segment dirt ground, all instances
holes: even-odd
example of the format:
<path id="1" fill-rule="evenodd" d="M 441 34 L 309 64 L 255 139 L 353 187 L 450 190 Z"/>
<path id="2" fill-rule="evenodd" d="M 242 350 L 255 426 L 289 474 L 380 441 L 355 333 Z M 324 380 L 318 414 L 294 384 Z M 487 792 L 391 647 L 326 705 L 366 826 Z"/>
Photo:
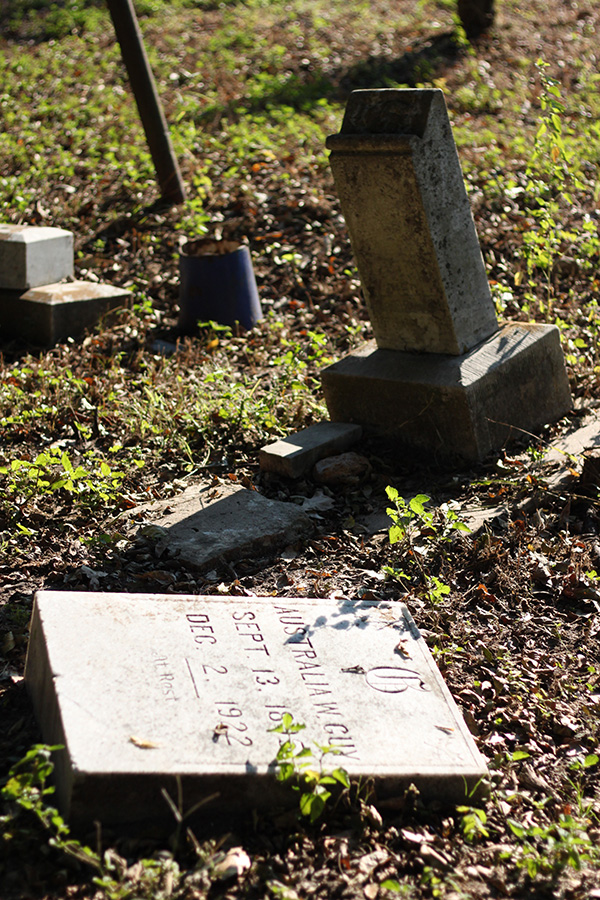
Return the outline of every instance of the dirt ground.
<path id="1" fill-rule="evenodd" d="M 248 595 L 370 597 L 406 601 L 489 766 L 492 792 L 481 805 L 485 831 L 469 836 L 463 815 L 408 792 L 396 809 L 378 809 L 376 800 L 341 804 L 330 817 L 312 827 L 291 817 L 239 824 L 223 846 L 244 846 L 253 866 L 237 878 L 219 882 L 205 873 L 155 896 L 327 898 L 450 897 L 600 897 L 599 859 L 584 859 L 580 833 L 600 845 L 598 763 L 584 764 L 598 754 L 600 727 L 600 591 L 600 546 L 596 475 L 582 477 L 583 459 L 565 460 L 562 487 L 549 489 L 542 453 L 598 405 L 598 366 L 588 360 L 568 364 L 575 408 L 570 416 L 476 466 L 417 460 L 366 437 L 356 449 L 370 465 L 356 481 L 325 486 L 334 505 L 321 513 L 313 538 L 275 554 L 232 561 L 200 573 L 156 554 L 153 543 L 102 507 L 85 514 L 61 496 L 44 497 L 27 512 L 38 538 L 25 555 L 10 540 L 3 544 L 0 571 L 0 779 L 40 738 L 22 680 L 33 594 L 42 589 Z M 339 355 L 352 346 L 352 333 L 370 334 L 344 226 L 328 170 L 305 167 L 301 159 L 264 159 L 253 169 L 253 187 L 263 198 L 259 204 L 238 184 L 214 181 L 205 208 L 228 236 L 248 238 L 263 304 L 283 321 L 290 340 L 303 340 L 308 331 L 326 332 Z M 474 139 L 460 148 L 489 279 L 504 284 L 510 268 L 512 290 L 503 313 L 508 318 L 545 320 L 542 306 L 524 312 L 521 279 L 524 227 L 515 196 L 494 194 L 481 162 L 492 116 L 500 156 L 504 127 L 511 148 L 520 122 L 497 99 L 518 89 L 520 60 L 543 56 L 565 91 L 577 92 L 577 58 L 596 58 L 600 16 L 594 3 L 528 2 L 519 7 L 499 3 L 496 27 L 474 47 L 476 62 L 490 101 L 470 111 L 462 104 L 453 113 L 455 129 L 473 128 Z M 150 203 L 134 217 L 118 180 L 100 197 L 82 182 L 77 199 L 79 271 L 101 271 L 109 259 L 119 264 L 114 280 L 145 285 L 155 311 L 151 318 L 127 318 L 96 336 L 40 354 L 15 341 L 2 345 L 2 382 L 20 367 L 62 367 L 107 389 L 109 360 L 119 353 L 127 370 L 140 372 L 160 346 L 178 349 L 182 368 L 202 367 L 208 352 L 205 338 L 182 338 L 177 330 L 176 226 L 180 212 Z M 469 89 L 470 56 L 450 39 L 451 24 L 429 35 L 409 27 L 382 32 L 379 46 L 367 45 L 352 21 L 339 18 L 326 71 L 330 99 L 343 99 L 350 89 L 393 82 L 442 84 L 449 100 Z M 458 508 L 500 509 L 479 531 L 434 544 L 427 557 L 428 572 L 450 586 L 450 593 L 430 601 L 417 567 L 403 580 L 383 576 L 382 567 L 411 565 L 409 548 L 391 546 L 381 520 L 387 485 L 394 485 L 405 498 L 425 492 L 435 505 L 453 500 Z M 1 900 L 114 896 L 91 884 L 86 870 L 47 846 L 48 836 L 28 820 L 16 840 L 3 842 Z M 224 479 L 252 485 L 267 496 L 296 503 L 323 490 L 311 474 L 295 482 L 260 473 L 257 440 L 216 419 L 212 440 L 192 448 L 203 460 L 194 480 Z M 597 292 L 597 274 L 574 262 L 567 245 L 559 249 L 553 280 L 556 313 L 586 304 Z M 130 489 L 131 502 L 178 491 L 185 477 L 181 459 L 167 450 L 143 471 L 145 493 Z M 243 368 L 251 341 L 255 376 L 268 379 L 272 334 L 264 322 L 250 335 L 223 341 L 226 354 Z M 4 461 L 36 455 L 42 437 L 32 422 L 6 429 L 1 441 Z M 288 66 L 309 90 L 311 46 L 296 47 L 283 30 L 272 39 L 289 46 Z M 190 68 L 205 35 L 217 29 L 223 11 L 214 7 L 185 43 L 180 62 Z M 119 423 L 95 422 L 91 412 L 76 419 L 90 426 L 89 447 L 124 439 Z M 570 206 L 565 227 L 576 229 L 587 213 L 597 222 L 597 197 L 581 191 Z M 125 869 L 156 849 L 132 843 L 116 845 Z M 531 83 L 532 100 L 519 106 L 524 134 L 535 122 L 537 84 Z M 55 416 L 55 438 L 74 430 L 72 410 L 65 407 Z M 127 539 L 102 546 L 79 538 L 117 530 Z M 294 269 L 273 264 L 274 254 L 297 251 L 303 261 Z M 519 185 L 525 162 L 511 150 L 505 163 Z M 146 35 L 160 53 L 161 25 L 150 21 Z M 131 873 L 127 897 L 149 897 Z M 295 418 L 298 428 L 313 421 L 300 404 Z M 149 255 L 143 236 L 151 232 L 160 238 Z M 44 222 L 42 199 L 27 221 Z M 271 175 L 284 164 L 290 179 L 274 182 Z M 109 205 L 123 213 L 106 223 L 103 212 Z M 14 53 L 20 35 L 7 36 L 4 47 Z M 567 339 L 578 335 L 575 315 L 566 330 Z M 280 247 L 263 253 L 266 235 Z M 9 512 L 0 507 L 1 525 L 8 530 Z M 191 163 L 183 161 L 184 177 L 192 177 Z M 241 88 L 222 82 L 223 94 Z"/>

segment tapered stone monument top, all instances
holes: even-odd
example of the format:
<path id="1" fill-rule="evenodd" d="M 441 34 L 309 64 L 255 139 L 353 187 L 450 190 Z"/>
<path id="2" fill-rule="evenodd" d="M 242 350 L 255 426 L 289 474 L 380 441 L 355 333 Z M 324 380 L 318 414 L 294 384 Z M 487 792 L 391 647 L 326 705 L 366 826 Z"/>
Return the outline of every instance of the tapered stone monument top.
<path id="1" fill-rule="evenodd" d="M 461 355 L 499 330 L 442 90 L 433 89 L 379 89 L 354 91 L 350 96 L 340 133 L 327 138 L 331 167 L 361 280 L 377 345 L 384 349 Z"/>

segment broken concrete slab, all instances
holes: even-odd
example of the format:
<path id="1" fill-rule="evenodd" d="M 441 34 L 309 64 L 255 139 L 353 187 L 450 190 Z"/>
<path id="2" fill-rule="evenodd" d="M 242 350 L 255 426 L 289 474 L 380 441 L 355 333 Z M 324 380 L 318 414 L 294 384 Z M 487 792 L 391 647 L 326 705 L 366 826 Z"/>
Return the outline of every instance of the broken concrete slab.
<path id="1" fill-rule="evenodd" d="M 467 526 L 471 533 L 475 534 L 486 526 L 496 526 L 502 523 L 505 525 L 510 521 L 510 513 L 507 505 L 498 505 L 490 507 L 483 507 L 465 506 L 460 510 L 459 519 Z"/>
<path id="2" fill-rule="evenodd" d="M 23 291 L 43 285 L 54 283 L 73 276 L 74 257 L 72 232 L 57 227 L 0 224 L 0 289 Z"/>
<path id="3" fill-rule="evenodd" d="M 587 451 L 600 451 L 600 417 L 596 411 L 592 411 L 579 426 L 572 429 L 561 438 L 553 442 L 542 460 L 543 469 L 553 466 L 557 469 L 555 473 L 559 480 L 564 477 L 569 477 L 569 472 L 564 472 L 575 465 L 583 463 L 583 454 Z"/>
<path id="4" fill-rule="evenodd" d="M 557 491 L 572 488 L 575 479 L 574 468 L 581 468 L 585 460 L 585 451 L 598 451 L 600 447 L 600 417 L 596 411 L 588 412 L 583 422 L 552 442 L 547 452 L 534 468 L 537 483 L 532 483 L 531 490 L 525 498 L 517 501 L 511 509 L 506 503 L 485 507 L 467 504 L 460 509 L 459 518 L 475 533 L 486 525 L 495 526 L 499 524 L 507 524 L 515 513 L 530 512 L 539 507 L 539 491 Z M 525 453 L 520 458 L 525 463 L 530 462 Z"/>
<path id="5" fill-rule="evenodd" d="M 537 465 L 535 471 L 538 491 L 532 487 L 532 492 L 515 506 L 516 511 L 530 512 L 539 506 L 539 491 L 569 494 L 571 492 L 586 493 L 582 481 L 587 453 L 597 452 L 600 447 L 600 418 L 595 410 L 585 418 L 582 424 L 571 429 L 561 437 L 552 442 L 547 452 Z"/>
<path id="6" fill-rule="evenodd" d="M 483 459 L 490 451 L 567 413 L 571 407 L 571 397 L 557 329 L 553 326 L 513 323 L 504 326 L 493 336 L 462 356 L 406 353 L 380 349 L 372 342 L 323 370 L 322 379 L 327 406 L 333 420 L 354 421 L 374 433 L 420 452 L 475 461 Z"/>
<path id="7" fill-rule="evenodd" d="M 132 511 L 134 518 L 144 517 L 145 522 L 155 529 L 155 553 L 176 558 L 195 568 L 202 569 L 223 560 L 229 561 L 257 554 L 266 555 L 278 548 L 297 541 L 312 532 L 313 526 L 310 519 L 297 505 L 269 499 L 257 492 L 237 485 L 220 485 L 214 486 L 191 485 L 181 494 L 163 501 L 143 505 Z"/>
<path id="8" fill-rule="evenodd" d="M 0 290 L 0 337 L 16 337 L 40 346 L 51 346 L 70 337 L 79 337 L 87 330 L 93 330 L 102 318 L 110 312 L 128 305 L 131 297 L 130 290 L 103 283 L 79 281 L 49 284 L 31 289 L 25 292 Z"/>
<path id="9" fill-rule="evenodd" d="M 261 448 L 259 456 L 260 468 L 265 471 L 292 478 L 298 478 L 307 473 L 316 462 L 323 458 L 341 452 L 360 440 L 362 429 L 359 425 L 340 422 L 320 422 Z"/>
<path id="10" fill-rule="evenodd" d="M 338 750 L 330 765 L 344 767 L 353 778 L 373 779 L 378 799 L 397 798 L 413 783 L 427 798 L 453 802 L 464 800 L 486 774 L 486 766 L 406 607 L 397 602 L 369 600 L 77 593 L 50 591 L 36 594 L 25 677 L 45 742 L 66 748 L 56 754 L 57 798 L 62 811 L 76 828 L 88 828 L 96 821 L 137 835 L 176 826 L 162 791 L 176 800 L 180 786 L 185 811 L 201 800 L 209 801 L 198 812 L 201 827 L 216 816 L 234 818 L 249 810 L 270 811 L 279 804 L 297 805 L 297 795 L 273 777 L 280 737 L 272 732 L 286 712 L 307 726 L 300 736 L 305 744 L 330 744 Z"/>
<path id="11" fill-rule="evenodd" d="M 507 506 L 484 507 L 480 505 L 472 505 L 466 504 L 455 510 L 460 521 L 474 534 L 486 525 L 496 524 L 501 519 L 509 520 L 509 511 Z M 386 505 L 382 504 L 380 508 L 363 517 L 358 518 L 356 522 L 357 526 L 364 534 L 371 536 L 387 534 L 394 523 L 385 510 L 389 505 L 389 501 Z M 416 492 L 412 491 L 407 494 L 408 497 L 414 496 Z M 416 493 L 423 493 L 431 488 L 427 488 Z"/>
<path id="12" fill-rule="evenodd" d="M 525 468 L 521 474 L 534 473 L 535 477 L 525 498 L 516 500 L 513 505 L 502 503 L 486 506 L 479 502 L 467 501 L 455 510 L 460 519 L 474 535 L 485 526 L 506 527 L 515 514 L 533 510 L 539 506 L 539 491 L 573 489 L 577 476 L 574 470 L 582 467 L 588 451 L 600 452 L 600 415 L 597 410 L 588 410 L 582 421 L 551 442 L 545 455 L 533 467 L 527 452 L 516 457 Z M 393 522 L 385 510 L 390 504 L 381 497 L 378 507 L 371 514 L 357 518 L 357 525 L 369 536 L 387 533 Z M 408 491 L 407 497 L 431 491 L 431 485 Z"/>

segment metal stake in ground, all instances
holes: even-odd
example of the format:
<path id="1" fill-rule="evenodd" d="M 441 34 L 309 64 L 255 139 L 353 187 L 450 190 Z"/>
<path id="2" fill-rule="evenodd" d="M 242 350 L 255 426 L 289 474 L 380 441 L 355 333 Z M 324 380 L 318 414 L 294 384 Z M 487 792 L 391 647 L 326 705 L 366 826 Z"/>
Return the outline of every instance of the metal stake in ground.
<path id="1" fill-rule="evenodd" d="M 107 0 L 108 6 L 136 102 L 157 175 L 162 199 L 177 204 L 185 200 L 185 189 L 175 154 L 172 145 L 166 121 L 135 13 L 132 0 Z"/>

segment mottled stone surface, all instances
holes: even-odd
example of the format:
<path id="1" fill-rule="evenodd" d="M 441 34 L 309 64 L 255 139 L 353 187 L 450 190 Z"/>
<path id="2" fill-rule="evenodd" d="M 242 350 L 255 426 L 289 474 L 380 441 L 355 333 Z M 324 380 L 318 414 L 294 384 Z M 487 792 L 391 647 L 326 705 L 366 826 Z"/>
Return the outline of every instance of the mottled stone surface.
<path id="1" fill-rule="evenodd" d="M 193 485 L 177 496 L 145 505 L 132 512 L 135 518 L 143 517 L 144 522 L 157 526 L 156 551 L 158 555 L 174 556 L 197 569 L 203 569 L 222 560 L 233 560 L 252 555 L 266 556 L 276 548 L 296 541 L 312 532 L 313 526 L 307 515 L 295 504 L 272 500 L 255 491 L 236 485 L 219 484 L 215 485 Z"/>
<path id="2" fill-rule="evenodd" d="M 85 331 L 94 329 L 105 315 L 116 309 L 129 305 L 131 294 L 129 290 L 100 282 L 73 281 L 65 283 L 48 284 L 22 292 L 18 291 L 0 290 L 0 335 L 19 338 L 40 346 L 50 346 L 69 337 L 80 337 Z"/>
<path id="3" fill-rule="evenodd" d="M 462 357 L 406 353 L 377 349 L 374 341 L 324 370 L 322 374 L 324 392 L 332 420 L 353 420 L 365 428 L 416 450 L 444 456 L 455 456 L 474 461 L 483 458 L 493 449 L 502 446 L 509 440 L 559 418 L 571 409 L 571 397 L 557 330 L 554 326 L 511 324 Z"/>
<path id="4" fill-rule="evenodd" d="M 442 91 L 435 89 L 383 89 L 353 91 L 349 99 L 340 134 L 328 137 L 327 146 L 331 151 L 330 163 L 350 237 L 377 345 L 384 349 L 461 355 L 495 332 L 498 325 Z"/>
<path id="5" fill-rule="evenodd" d="M 23 291 L 41 285 L 54 283 L 73 275 L 73 236 L 72 232 L 59 228 L 39 226 L 0 224 L 0 288 Z"/>
<path id="6" fill-rule="evenodd" d="M 262 470 L 294 478 L 301 477 L 320 459 L 346 449 L 360 439 L 362 432 L 361 426 L 337 422 L 321 422 L 260 448 L 259 460 Z"/>
<path id="7" fill-rule="evenodd" d="M 413 783 L 428 797 L 456 802 L 486 774 L 486 768 L 418 630 L 403 604 L 377 601 L 234 596 L 229 597 L 42 592 L 36 596 L 25 678 L 45 742 L 66 746 L 57 756 L 57 797 L 61 808 L 76 826 L 88 826 L 96 820 L 104 826 L 124 827 L 130 835 L 175 826 L 160 789 L 176 797 L 179 778 L 185 807 L 218 793 L 198 814 L 202 823 L 215 816 L 239 818 L 247 810 L 271 810 L 280 803 L 297 804 L 297 794 L 276 781 L 273 771 L 280 738 L 271 732 L 286 711 L 308 727 L 300 734 L 304 743 L 332 744 L 338 751 L 330 766 L 342 766 L 354 777 L 373 777 L 379 798 L 400 796 Z"/>

